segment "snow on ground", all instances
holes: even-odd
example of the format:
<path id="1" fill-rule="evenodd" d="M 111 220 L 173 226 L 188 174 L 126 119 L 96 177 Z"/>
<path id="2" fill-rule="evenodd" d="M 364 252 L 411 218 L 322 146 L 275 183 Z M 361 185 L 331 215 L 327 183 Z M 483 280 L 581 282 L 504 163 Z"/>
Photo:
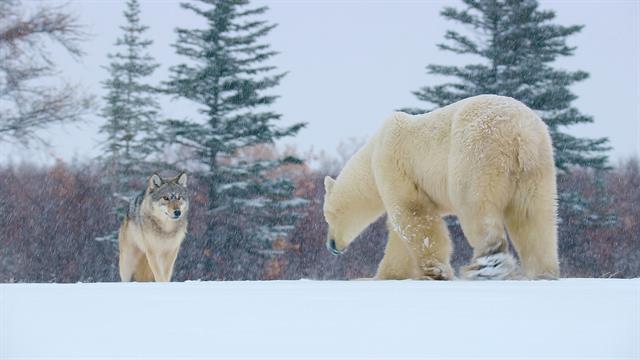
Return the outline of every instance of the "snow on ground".
<path id="1" fill-rule="evenodd" d="M 219 358 L 242 359 L 320 359 L 329 358 L 370 359 L 527 359 L 550 358 L 593 359 L 640 359 L 640 280 L 565 279 L 558 281 L 447 282 L 407 281 L 289 281 L 257 282 L 196 282 L 161 284 L 0 284 L 0 359 L 192 359 Z"/>

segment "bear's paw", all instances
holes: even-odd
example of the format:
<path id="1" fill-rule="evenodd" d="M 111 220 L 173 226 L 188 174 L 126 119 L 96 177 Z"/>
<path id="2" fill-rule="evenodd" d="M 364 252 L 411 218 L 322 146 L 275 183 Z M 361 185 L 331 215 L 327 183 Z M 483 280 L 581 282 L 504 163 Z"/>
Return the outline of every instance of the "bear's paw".
<path id="1" fill-rule="evenodd" d="M 429 262 L 421 267 L 422 275 L 417 279 L 422 280 L 449 280 L 453 279 L 453 271 L 449 265 L 438 262 Z"/>
<path id="2" fill-rule="evenodd" d="M 517 262 L 513 256 L 507 253 L 501 252 L 493 254 L 477 257 L 468 265 L 462 268 L 460 272 L 461 278 L 468 280 L 498 280 L 519 279 L 521 276 Z"/>

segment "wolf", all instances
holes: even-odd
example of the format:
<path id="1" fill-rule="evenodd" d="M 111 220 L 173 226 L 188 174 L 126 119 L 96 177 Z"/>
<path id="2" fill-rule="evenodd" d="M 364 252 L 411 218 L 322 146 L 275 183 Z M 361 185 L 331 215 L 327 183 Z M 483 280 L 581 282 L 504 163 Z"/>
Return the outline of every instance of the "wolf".
<path id="1" fill-rule="evenodd" d="M 183 172 L 174 178 L 162 179 L 159 174 L 154 174 L 148 178 L 147 187 L 144 191 L 130 201 L 127 214 L 119 230 L 119 269 L 121 281 L 126 282 L 133 281 L 147 281 L 168 282 L 171 278 L 176 258 L 181 244 L 187 232 L 189 203 L 187 187 L 187 174 Z"/>

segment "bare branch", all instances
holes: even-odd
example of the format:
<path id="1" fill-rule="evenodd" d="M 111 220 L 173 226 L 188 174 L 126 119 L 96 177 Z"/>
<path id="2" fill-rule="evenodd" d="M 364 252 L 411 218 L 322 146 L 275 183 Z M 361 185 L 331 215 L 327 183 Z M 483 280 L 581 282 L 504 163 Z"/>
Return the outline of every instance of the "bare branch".
<path id="1" fill-rule="evenodd" d="M 42 5 L 28 14 L 18 0 L 0 0 L 0 110 L 0 141 L 14 140 L 26 145 L 33 141 L 42 141 L 36 133 L 51 124 L 70 123 L 78 121 L 93 108 L 93 96 L 82 95 L 77 86 L 66 84 L 59 86 L 52 86 L 50 81 L 44 81 L 58 72 L 48 50 L 54 45 L 60 46 L 76 60 L 83 55 L 79 44 L 88 37 L 76 17 L 69 13 L 65 6 Z"/>

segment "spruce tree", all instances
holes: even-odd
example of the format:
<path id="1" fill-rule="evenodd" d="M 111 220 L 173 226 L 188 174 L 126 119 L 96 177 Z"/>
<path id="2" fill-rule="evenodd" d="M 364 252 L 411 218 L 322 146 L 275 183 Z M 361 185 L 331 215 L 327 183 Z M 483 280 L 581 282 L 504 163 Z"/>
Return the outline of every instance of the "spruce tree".
<path id="1" fill-rule="evenodd" d="M 553 62 L 560 57 L 574 55 L 575 48 L 567 44 L 568 37 L 581 31 L 582 25 L 564 26 L 552 23 L 556 13 L 552 11 L 539 9 L 537 0 L 463 0 L 466 7 L 462 10 L 446 6 L 440 15 L 467 27 L 468 35 L 450 29 L 445 35 L 447 42 L 437 45 L 441 50 L 480 58 L 480 62 L 463 66 L 441 65 L 428 65 L 427 70 L 430 74 L 447 76 L 453 79 L 443 84 L 424 87 L 414 93 L 419 100 L 441 107 L 471 96 L 482 94 L 495 94 L 509 96 L 523 102 L 535 111 L 548 126 L 553 142 L 556 166 L 559 170 L 559 176 L 566 176 L 571 166 L 583 166 L 598 169 L 607 169 L 607 138 L 589 139 L 576 137 L 565 132 L 565 127 L 576 124 L 593 122 L 593 118 L 581 112 L 571 104 L 577 97 L 569 88 L 572 84 L 586 79 L 589 74 L 583 71 L 568 71 L 553 67 Z M 578 193 L 560 192 L 561 206 L 572 207 L 575 212 L 579 207 L 585 218 L 599 218 L 591 214 L 583 214 L 590 207 L 584 206 L 594 199 L 583 199 Z M 425 111 L 420 109 L 407 109 L 413 113 Z"/>
<path id="2" fill-rule="evenodd" d="M 101 115 L 106 121 L 99 131 L 106 136 L 101 159 L 107 175 L 107 181 L 115 199 L 127 200 L 140 191 L 140 184 L 154 170 L 153 155 L 157 148 L 157 135 L 159 106 L 154 96 L 155 90 L 148 83 L 148 79 L 158 66 L 148 52 L 148 48 L 153 42 L 143 37 L 148 27 L 140 24 L 140 8 L 138 0 L 128 0 L 124 13 L 126 24 L 120 28 L 124 33 L 118 38 L 115 44 L 120 50 L 108 57 L 112 60 L 107 68 L 110 77 L 102 84 L 108 91 L 104 99 L 105 105 L 102 109 Z M 126 211 L 127 201 L 118 201 L 113 205 L 117 220 L 121 220 Z M 114 239 L 116 234 L 112 234 L 107 238 Z"/>
<path id="3" fill-rule="evenodd" d="M 277 86 L 285 75 L 267 63 L 277 53 L 261 40 L 276 26 L 260 19 L 268 7 L 250 7 L 248 0 L 201 0 L 198 4 L 194 2 L 182 3 L 182 7 L 202 17 L 207 22 L 204 29 L 177 28 L 178 39 L 174 46 L 177 53 L 188 61 L 171 68 L 171 77 L 166 85 L 169 92 L 195 103 L 201 116 L 200 120 L 172 120 L 168 122 L 173 143 L 177 143 L 190 150 L 193 156 L 191 160 L 197 164 L 199 178 L 206 183 L 209 202 L 207 215 L 208 224 L 202 252 L 209 255 L 204 264 L 203 277 L 232 278 L 260 276 L 254 270 L 259 269 L 272 251 L 271 244 L 292 229 L 296 218 L 294 209 L 302 201 L 294 197 L 292 182 L 274 175 L 274 170 L 286 163 L 299 162 L 296 158 L 256 159 L 240 156 L 242 150 L 263 144 L 272 144 L 278 139 L 296 134 L 304 124 L 299 123 L 291 126 L 279 127 L 275 123 L 282 116 L 269 108 L 278 97 L 265 92 Z"/>

